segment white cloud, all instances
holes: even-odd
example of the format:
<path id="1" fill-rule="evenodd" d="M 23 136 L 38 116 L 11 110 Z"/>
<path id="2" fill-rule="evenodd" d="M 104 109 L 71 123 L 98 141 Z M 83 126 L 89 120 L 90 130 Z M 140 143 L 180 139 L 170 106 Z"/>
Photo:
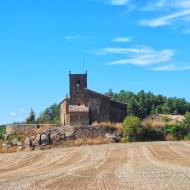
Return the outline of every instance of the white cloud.
<path id="1" fill-rule="evenodd" d="M 10 113 L 11 116 L 14 117 L 17 115 L 15 112 Z"/>
<path id="2" fill-rule="evenodd" d="M 79 35 L 74 35 L 70 36 L 65 36 L 65 40 L 71 40 L 69 41 L 76 40 L 83 38 L 83 36 Z"/>
<path id="3" fill-rule="evenodd" d="M 179 0 L 176 5 L 182 7 L 186 8 L 190 8 L 190 1 L 188 0 Z"/>
<path id="4" fill-rule="evenodd" d="M 117 37 L 111 40 L 114 42 L 122 42 L 120 43 L 130 42 L 131 40 L 131 38 L 127 37 Z"/>
<path id="5" fill-rule="evenodd" d="M 190 66 L 183 66 L 169 65 L 166 65 L 158 67 L 152 69 L 152 70 L 157 71 L 181 71 L 190 70 Z"/>
<path id="6" fill-rule="evenodd" d="M 147 4 L 140 9 L 143 11 L 155 11 L 164 7 L 166 7 L 166 5 L 167 1 L 165 0 L 160 0 L 158 1 L 151 1 L 147 3 L 149 4 Z"/>
<path id="7" fill-rule="evenodd" d="M 110 4 L 116 6 L 123 6 L 129 3 L 130 0 L 105 0 L 106 5 L 107 4 Z"/>
<path id="8" fill-rule="evenodd" d="M 157 27 L 171 24 L 172 22 L 177 20 L 181 20 L 187 18 L 185 17 L 190 15 L 190 10 L 184 10 L 179 12 L 178 12 L 165 16 L 150 20 L 144 20 L 140 21 L 140 25 L 152 27 Z"/>
<path id="9" fill-rule="evenodd" d="M 151 65 L 159 63 L 165 63 L 171 60 L 175 54 L 175 51 L 170 49 L 156 50 L 153 49 L 149 47 L 145 46 L 146 47 L 134 48 L 108 48 L 102 49 L 97 53 L 101 55 L 112 54 L 117 54 L 120 56 L 122 56 L 123 57 L 119 59 L 111 62 L 109 64 L 113 65 L 126 64 L 130 64 L 144 66 Z"/>
<path id="10" fill-rule="evenodd" d="M 150 0 L 141 10 L 145 11 L 149 11 L 168 10 L 174 9 L 176 10 L 189 9 L 190 7 L 190 1 L 188 0 Z"/>
<path id="11" fill-rule="evenodd" d="M 141 11 L 151 11 L 155 14 L 159 13 L 162 16 L 149 19 L 143 19 L 138 23 L 141 25 L 151 27 L 157 27 L 169 25 L 180 26 L 178 25 L 182 26 L 183 24 L 183 27 L 190 23 L 190 18 L 189 20 L 190 14 L 190 0 L 150 0 L 145 6 L 140 8 Z"/>

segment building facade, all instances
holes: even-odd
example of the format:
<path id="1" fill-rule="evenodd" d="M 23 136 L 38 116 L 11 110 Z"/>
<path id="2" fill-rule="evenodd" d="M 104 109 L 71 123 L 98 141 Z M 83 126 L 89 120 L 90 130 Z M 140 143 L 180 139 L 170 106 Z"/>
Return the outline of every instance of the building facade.
<path id="1" fill-rule="evenodd" d="M 65 98 L 60 104 L 60 116 L 62 125 L 69 125 L 74 126 L 83 125 L 87 125 L 91 124 L 95 122 L 101 123 L 102 122 L 110 122 L 114 123 L 123 121 L 127 114 L 127 105 L 122 103 L 111 100 L 111 98 L 107 96 L 93 91 L 88 89 L 87 86 L 87 72 L 84 74 L 69 74 L 70 88 L 70 96 L 69 98 Z"/>

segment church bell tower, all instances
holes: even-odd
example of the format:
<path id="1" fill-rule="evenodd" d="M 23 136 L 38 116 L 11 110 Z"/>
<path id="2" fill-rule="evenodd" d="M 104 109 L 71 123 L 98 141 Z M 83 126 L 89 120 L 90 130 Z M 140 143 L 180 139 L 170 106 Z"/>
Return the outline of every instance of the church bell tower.
<path id="1" fill-rule="evenodd" d="M 70 88 L 70 92 L 71 104 L 74 105 L 84 105 L 85 103 L 85 89 L 87 89 L 87 70 L 85 74 L 71 74 L 71 71 L 69 74 Z"/>

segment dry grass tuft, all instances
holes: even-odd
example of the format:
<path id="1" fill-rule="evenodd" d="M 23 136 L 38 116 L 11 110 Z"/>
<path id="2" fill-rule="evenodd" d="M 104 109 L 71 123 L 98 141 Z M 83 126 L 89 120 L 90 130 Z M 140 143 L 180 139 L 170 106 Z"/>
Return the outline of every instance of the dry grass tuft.
<path id="1" fill-rule="evenodd" d="M 97 123 L 99 122 L 95 122 L 91 125 L 94 126 L 99 126 L 112 128 L 117 130 L 122 131 L 123 129 L 123 124 L 121 123 L 117 123 L 105 122 Z"/>
<path id="2" fill-rule="evenodd" d="M 79 139 L 75 140 L 74 143 L 75 146 L 85 145 L 85 144 L 89 145 L 93 145 L 106 144 L 108 143 L 106 139 L 103 137 L 96 137 L 98 138 L 93 138 Z"/>

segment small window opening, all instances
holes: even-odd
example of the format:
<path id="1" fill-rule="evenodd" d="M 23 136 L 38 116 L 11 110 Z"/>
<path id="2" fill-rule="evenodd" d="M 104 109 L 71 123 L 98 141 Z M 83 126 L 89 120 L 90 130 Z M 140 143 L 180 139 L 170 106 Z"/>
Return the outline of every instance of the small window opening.
<path id="1" fill-rule="evenodd" d="M 76 86 L 77 90 L 77 94 L 79 94 L 80 88 L 80 81 L 77 81 Z"/>

